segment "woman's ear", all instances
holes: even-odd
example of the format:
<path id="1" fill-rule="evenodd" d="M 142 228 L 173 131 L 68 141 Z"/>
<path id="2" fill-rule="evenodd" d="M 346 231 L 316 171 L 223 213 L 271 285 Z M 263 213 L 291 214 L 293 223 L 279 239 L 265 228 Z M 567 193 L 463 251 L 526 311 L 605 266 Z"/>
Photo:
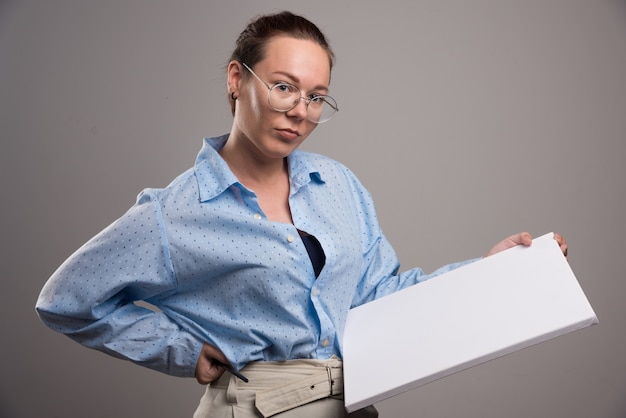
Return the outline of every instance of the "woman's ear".
<path id="1" fill-rule="evenodd" d="M 243 67 L 239 61 L 233 60 L 228 64 L 227 71 L 227 87 L 229 96 L 236 99 L 239 95 L 239 91 L 241 84 L 243 76 Z"/>

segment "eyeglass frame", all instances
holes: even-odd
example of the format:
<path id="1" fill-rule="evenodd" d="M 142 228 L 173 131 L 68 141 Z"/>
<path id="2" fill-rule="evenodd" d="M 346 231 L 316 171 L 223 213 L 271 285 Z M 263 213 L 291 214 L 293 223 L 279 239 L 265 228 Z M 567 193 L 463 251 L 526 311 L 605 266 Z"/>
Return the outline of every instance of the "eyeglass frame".
<path id="1" fill-rule="evenodd" d="M 285 82 L 278 82 L 271 86 L 257 75 L 244 61 L 240 63 L 259 81 L 268 89 L 268 94 L 267 98 L 269 106 L 275 111 L 283 113 L 291 111 L 299 104 L 301 100 L 305 100 L 305 107 L 307 111 L 307 120 L 317 124 L 321 124 L 330 120 L 339 110 L 336 100 L 331 96 L 318 94 L 313 97 L 308 98 L 301 95 L 301 89 L 293 84 Z M 286 85 L 294 88 L 300 93 L 300 97 L 294 102 L 293 106 L 288 109 L 280 110 L 282 109 L 277 109 L 270 103 L 270 96 L 273 89 L 280 85 Z M 308 107 L 312 100 L 322 98 L 334 111 L 328 118 L 322 121 L 317 121 L 313 120 L 308 117 Z M 326 100 L 328 98 L 334 102 L 334 105 L 330 102 Z"/>

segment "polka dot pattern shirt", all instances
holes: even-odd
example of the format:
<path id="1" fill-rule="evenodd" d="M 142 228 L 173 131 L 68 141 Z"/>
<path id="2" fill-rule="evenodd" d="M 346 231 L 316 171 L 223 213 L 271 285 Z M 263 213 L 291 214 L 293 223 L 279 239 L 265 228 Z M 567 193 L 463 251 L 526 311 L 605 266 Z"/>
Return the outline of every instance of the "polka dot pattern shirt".
<path id="1" fill-rule="evenodd" d="M 145 189 L 130 210 L 79 249 L 56 271 L 43 288 L 37 303 L 37 310 L 44 323 L 84 345 L 162 372 L 178 376 L 192 376 L 203 342 L 219 347 L 237 370 L 250 361 L 275 361 L 297 358 L 325 358 L 342 353 L 341 339 L 348 309 L 429 278 L 418 268 L 400 273 L 397 257 L 380 229 L 370 195 L 351 172 L 337 161 L 318 155 L 295 150 L 288 158 L 291 187 L 289 199 L 294 225 L 269 221 L 259 206 L 255 193 L 240 183 L 217 152 L 227 140 L 227 136 L 205 140 L 194 167 L 179 176 L 165 189 Z M 298 230 L 314 235 L 320 243 L 327 259 L 318 279 Z M 159 309 L 150 309 L 136 301 L 145 301 Z M 436 271 L 434 275 L 458 266 L 452 265 Z"/>

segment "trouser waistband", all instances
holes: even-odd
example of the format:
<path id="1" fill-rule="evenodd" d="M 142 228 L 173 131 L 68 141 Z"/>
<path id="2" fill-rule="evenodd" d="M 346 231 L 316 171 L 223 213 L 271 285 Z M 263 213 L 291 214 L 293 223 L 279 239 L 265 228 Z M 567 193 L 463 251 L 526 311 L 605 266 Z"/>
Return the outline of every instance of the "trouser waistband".
<path id="1" fill-rule="evenodd" d="M 258 411 L 266 418 L 296 407 L 327 397 L 343 398 L 343 376 L 342 361 L 334 357 L 327 360 L 303 359 L 280 362 L 251 362 L 240 371 L 249 379 L 248 383 L 232 378 L 228 372 L 211 385 L 217 388 L 227 389 L 227 396 L 237 396 L 234 392 L 238 389 L 255 391 L 255 405 Z"/>

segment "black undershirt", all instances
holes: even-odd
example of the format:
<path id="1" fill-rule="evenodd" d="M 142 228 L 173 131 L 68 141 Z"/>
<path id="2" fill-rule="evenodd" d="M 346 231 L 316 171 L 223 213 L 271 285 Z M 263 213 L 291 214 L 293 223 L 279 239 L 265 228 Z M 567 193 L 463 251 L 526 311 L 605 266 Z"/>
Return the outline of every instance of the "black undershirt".
<path id="1" fill-rule="evenodd" d="M 318 277 L 325 264 L 325 254 L 319 242 L 314 236 L 307 233 L 303 231 L 298 230 L 300 236 L 304 244 L 307 251 L 313 267 L 315 274 L 316 278 Z"/>

